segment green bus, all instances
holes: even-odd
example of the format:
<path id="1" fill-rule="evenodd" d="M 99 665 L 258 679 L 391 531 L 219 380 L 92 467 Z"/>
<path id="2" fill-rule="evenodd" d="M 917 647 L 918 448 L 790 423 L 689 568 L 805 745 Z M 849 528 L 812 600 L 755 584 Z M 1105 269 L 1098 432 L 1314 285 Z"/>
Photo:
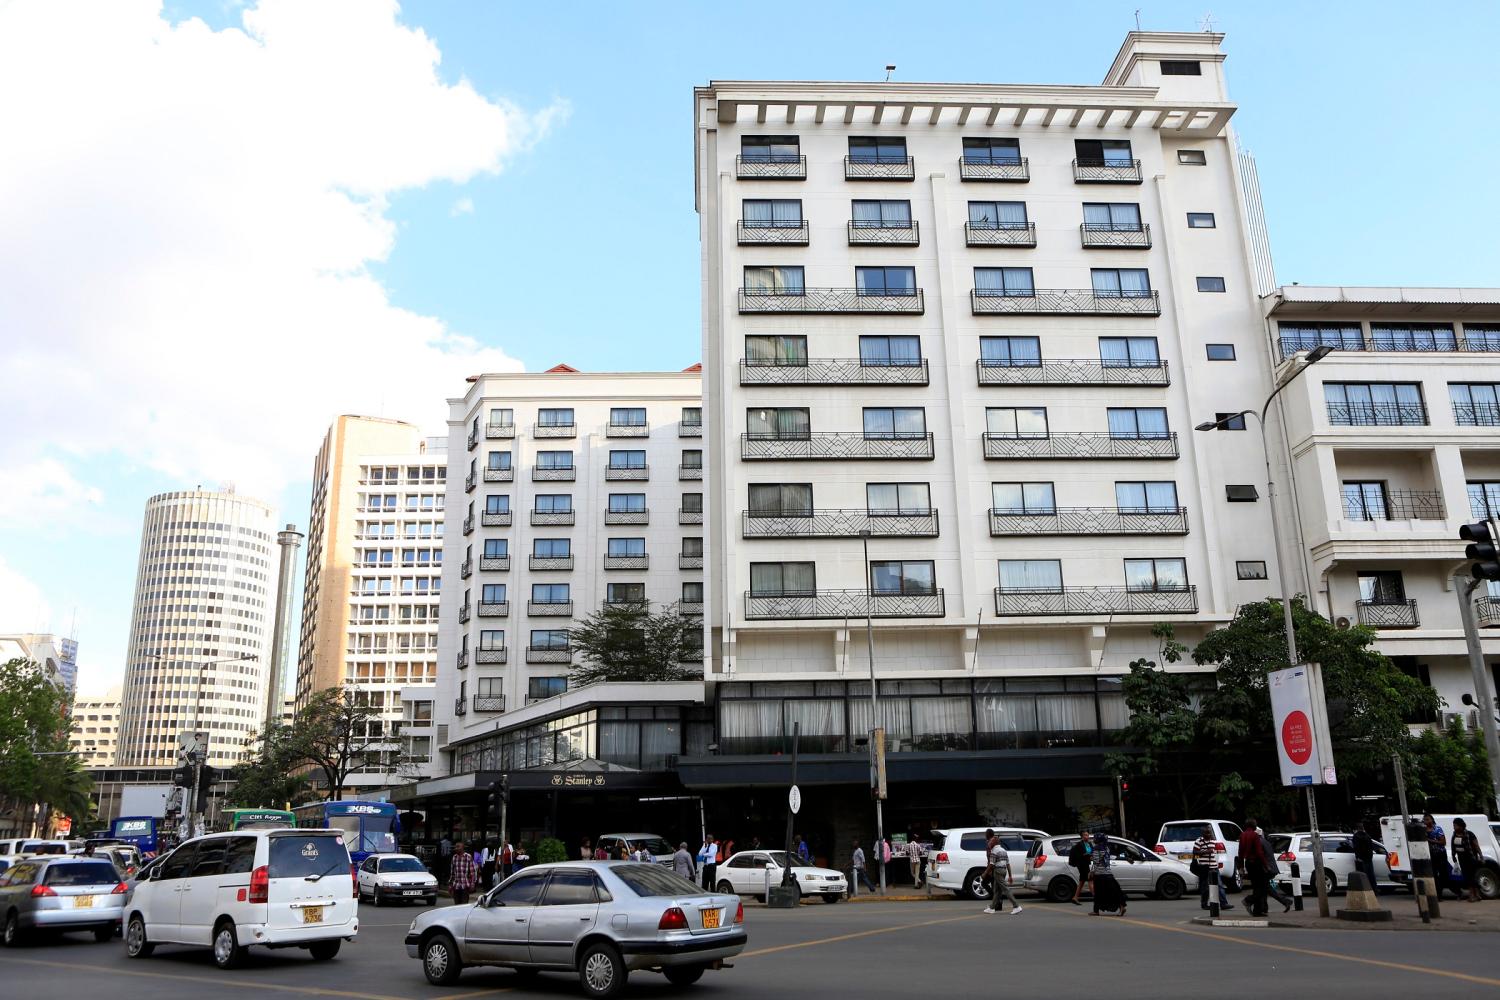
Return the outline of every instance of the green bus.
<path id="1" fill-rule="evenodd" d="M 235 809 L 227 812 L 228 830 L 295 828 L 297 824 L 295 816 L 291 811 L 268 809 Z"/>

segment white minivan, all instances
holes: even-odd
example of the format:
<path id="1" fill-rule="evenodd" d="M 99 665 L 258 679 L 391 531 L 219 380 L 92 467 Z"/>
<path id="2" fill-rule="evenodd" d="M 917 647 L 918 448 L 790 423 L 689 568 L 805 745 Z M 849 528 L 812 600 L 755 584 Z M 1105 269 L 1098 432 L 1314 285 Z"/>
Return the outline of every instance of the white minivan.
<path id="1" fill-rule="evenodd" d="M 216 965 L 230 969 L 242 961 L 250 946 L 306 948 L 317 961 L 334 958 L 343 940 L 353 940 L 358 930 L 358 887 L 342 831 L 331 829 L 240 830 L 186 841 L 150 869 L 150 877 L 136 885 L 124 917 L 127 954 L 133 958 L 146 958 L 159 943 L 211 947 Z"/>

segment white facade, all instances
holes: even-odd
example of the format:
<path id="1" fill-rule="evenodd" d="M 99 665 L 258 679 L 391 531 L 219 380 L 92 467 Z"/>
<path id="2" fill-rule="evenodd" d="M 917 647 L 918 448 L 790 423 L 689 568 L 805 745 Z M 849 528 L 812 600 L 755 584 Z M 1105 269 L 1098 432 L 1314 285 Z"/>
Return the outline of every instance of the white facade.
<path id="1" fill-rule="evenodd" d="M 121 712 L 121 688 L 115 687 L 102 696 L 81 696 L 73 703 L 70 713 L 72 725 L 69 735 L 69 749 L 79 755 L 79 762 L 86 768 L 112 767 L 115 763 Z"/>
<path id="2" fill-rule="evenodd" d="M 696 368 L 681 373 L 580 373 L 562 365 L 548 373 L 474 376 L 464 396 L 450 400 L 447 547 L 443 573 L 443 629 L 437 718 L 448 743 L 505 726 L 505 714 L 565 692 L 574 655 L 566 630 L 609 601 L 677 605 L 686 613 L 701 613 L 703 568 L 703 465 L 700 378 Z"/>
<path id="3" fill-rule="evenodd" d="M 77 671 L 77 640 L 52 634 L 38 633 L 0 634 L 0 663 L 17 658 L 37 663 L 54 684 L 61 687 L 71 696 L 76 691 Z"/>
<path id="4" fill-rule="evenodd" d="M 1301 530 L 1300 590 L 1313 595 L 1316 609 L 1333 621 L 1360 622 L 1378 630 L 1378 647 L 1405 670 L 1426 680 L 1444 700 L 1443 714 L 1457 713 L 1474 726 L 1472 711 L 1461 699 L 1474 690 L 1452 576 L 1468 572 L 1457 530 L 1465 523 L 1500 513 L 1500 289 L 1362 288 L 1294 286 L 1281 288 L 1266 301 L 1268 348 L 1280 371 L 1320 343 L 1336 348 L 1283 392 L 1279 414 L 1292 461 L 1290 499 Z M 1500 591 L 1498 587 L 1476 601 L 1486 655 L 1500 654 Z"/>
<path id="5" fill-rule="evenodd" d="M 869 678 L 862 617 L 873 606 L 875 656 L 882 679 L 1119 675 L 1132 659 L 1157 652 L 1150 624 L 1173 620 L 1188 641 L 1270 591 L 1277 571 L 1262 485 L 1251 502 L 1230 501 L 1227 487 L 1263 483 L 1260 443 L 1253 434 L 1194 435 L 1194 424 L 1260 403 L 1271 367 L 1257 343 L 1262 325 L 1251 236 L 1216 34 L 1131 33 L 1102 86 L 718 82 L 695 92 L 696 152 L 703 261 L 705 390 L 715 557 L 710 582 L 711 680 L 809 681 Z M 1108 686 L 1099 689 L 1101 730 L 1123 723 L 1123 704 Z M 859 531 L 867 530 L 875 594 L 868 594 Z"/>
<path id="6" fill-rule="evenodd" d="M 258 730 L 264 714 L 274 605 L 275 529 L 269 505 L 231 492 L 193 490 L 160 494 L 148 500 L 142 536 L 123 693 L 122 723 L 116 763 L 120 766 L 168 766 L 177 760 L 178 734 L 194 725 L 211 733 L 209 763 L 227 767 L 245 758 L 247 737 Z"/>

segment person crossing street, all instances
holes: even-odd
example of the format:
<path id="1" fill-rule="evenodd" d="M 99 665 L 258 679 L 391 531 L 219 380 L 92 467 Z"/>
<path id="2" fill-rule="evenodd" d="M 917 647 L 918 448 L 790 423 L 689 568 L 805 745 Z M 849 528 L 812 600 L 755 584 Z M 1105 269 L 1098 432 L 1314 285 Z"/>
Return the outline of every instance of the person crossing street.
<path id="1" fill-rule="evenodd" d="M 1201 909 L 1210 910 L 1209 895 L 1213 884 L 1217 882 L 1220 911 L 1234 908 L 1228 901 L 1221 874 L 1216 878 L 1215 873 L 1219 872 L 1216 837 L 1212 826 L 1204 826 L 1193 848 L 1193 870 L 1197 877 Z"/>
<path id="2" fill-rule="evenodd" d="M 450 891 L 455 904 L 464 904 L 468 902 L 470 892 L 477 883 L 478 871 L 472 854 L 465 849 L 465 844 L 460 841 L 454 845 L 454 851 L 449 879 Z"/>
<path id="3" fill-rule="evenodd" d="M 991 891 L 991 904 L 983 912 L 987 914 L 993 914 L 1001 911 L 1000 897 L 1001 891 L 1010 902 L 1012 915 L 1022 912 L 1022 907 L 1016 900 L 1011 889 L 1012 876 L 1008 851 L 993 829 L 986 829 L 986 844 L 987 866 L 984 877 L 989 880 Z"/>
<path id="4" fill-rule="evenodd" d="M 864 884 L 865 888 L 872 894 L 877 891 L 872 883 L 867 871 L 865 854 L 857 839 L 853 843 L 851 867 L 850 892 L 854 894 L 856 879 Z"/>

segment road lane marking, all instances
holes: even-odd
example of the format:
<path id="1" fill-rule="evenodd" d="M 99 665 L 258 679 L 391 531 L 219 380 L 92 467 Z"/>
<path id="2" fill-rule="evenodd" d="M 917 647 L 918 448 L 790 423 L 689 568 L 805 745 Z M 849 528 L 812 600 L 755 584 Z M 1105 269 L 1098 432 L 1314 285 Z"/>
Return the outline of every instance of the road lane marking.
<path id="1" fill-rule="evenodd" d="M 941 918 L 893 926 L 877 928 L 831 937 L 793 943 L 744 952 L 735 957 L 732 961 L 814 946 L 839 942 L 907 930 L 914 928 L 974 919 L 984 914 L 968 914 L 964 916 Z"/>
<path id="2" fill-rule="evenodd" d="M 218 976 L 211 977 L 140 971 L 80 962 L 65 963 L 31 959 L 9 958 L 9 962 L 71 970 L 90 968 L 109 974 L 187 982 L 212 986 L 238 988 L 254 990 L 275 990 L 305 995 L 351 998 L 355 1000 L 411 1000 L 411 998 L 323 988 L 293 986 L 260 981 L 244 981 Z"/>

